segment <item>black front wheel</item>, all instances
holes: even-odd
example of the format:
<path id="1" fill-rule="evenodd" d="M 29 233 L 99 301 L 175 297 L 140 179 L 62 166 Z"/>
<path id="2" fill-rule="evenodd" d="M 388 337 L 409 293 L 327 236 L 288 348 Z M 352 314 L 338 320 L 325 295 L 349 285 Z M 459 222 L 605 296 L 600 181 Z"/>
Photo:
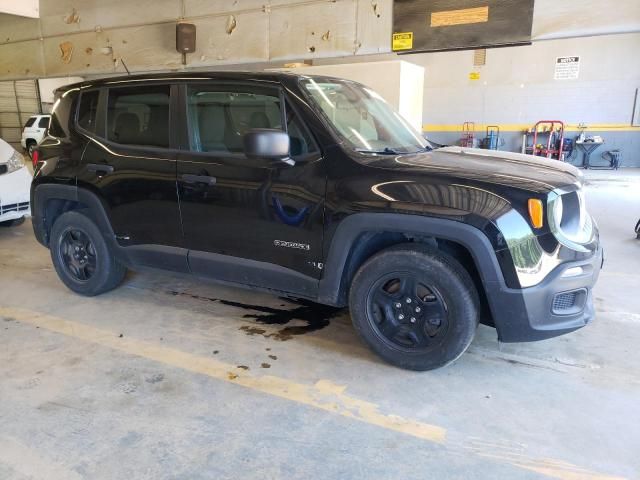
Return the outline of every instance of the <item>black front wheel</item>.
<path id="1" fill-rule="evenodd" d="M 350 292 L 350 304 L 352 320 L 356 329 L 367 344 L 379 355 L 390 363 L 403 368 L 415 370 L 429 370 L 449 364 L 459 357 L 467 348 L 475 335 L 479 316 L 479 305 L 478 294 L 468 273 L 456 260 L 432 247 L 413 244 L 405 244 L 392 247 L 377 254 L 368 260 L 355 275 Z"/>
<path id="2" fill-rule="evenodd" d="M 636 225 L 635 230 L 635 231 L 637 238 L 640 239 L 640 219 Z"/>
<path id="3" fill-rule="evenodd" d="M 88 296 L 98 295 L 114 288 L 122 281 L 126 272 L 125 266 L 118 262 L 110 251 L 100 231 L 93 221 L 79 211 L 71 211 L 63 214 L 57 219 L 52 227 L 49 246 L 53 263 L 59 277 L 67 287 L 77 293 Z"/>

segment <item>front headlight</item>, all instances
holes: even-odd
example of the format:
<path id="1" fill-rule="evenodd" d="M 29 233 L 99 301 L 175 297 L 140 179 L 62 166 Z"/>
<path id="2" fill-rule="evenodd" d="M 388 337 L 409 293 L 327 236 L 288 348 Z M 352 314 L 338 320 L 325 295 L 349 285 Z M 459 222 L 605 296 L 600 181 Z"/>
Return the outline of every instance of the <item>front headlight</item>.
<path id="1" fill-rule="evenodd" d="M 8 168 L 7 173 L 11 173 L 18 170 L 24 166 L 24 160 L 23 155 L 18 152 L 19 151 L 14 150 L 14 152 L 8 161 L 7 166 Z"/>
<path id="2" fill-rule="evenodd" d="M 562 196 L 558 196 L 557 198 L 553 200 L 550 206 L 551 211 L 553 216 L 553 221 L 552 219 L 551 225 L 559 226 L 561 224 L 564 211 Z"/>
<path id="3" fill-rule="evenodd" d="M 549 220 L 550 226 L 553 233 L 560 243 L 573 249 L 580 250 L 585 249 L 581 246 L 590 242 L 594 236 L 594 231 L 592 219 L 587 210 L 584 195 L 581 190 L 565 193 L 557 192 L 553 192 L 550 196 L 548 204 Z"/>

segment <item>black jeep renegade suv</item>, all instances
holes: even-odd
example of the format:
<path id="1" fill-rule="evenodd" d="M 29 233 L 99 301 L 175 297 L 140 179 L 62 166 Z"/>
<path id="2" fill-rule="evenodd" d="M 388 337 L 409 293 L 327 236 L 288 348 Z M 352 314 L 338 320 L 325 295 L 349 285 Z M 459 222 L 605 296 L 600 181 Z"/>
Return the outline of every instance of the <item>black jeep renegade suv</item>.
<path id="1" fill-rule="evenodd" d="M 349 306 L 356 330 L 374 351 L 394 365 L 417 370 L 437 368 L 455 360 L 470 344 L 479 321 L 495 326 L 500 341 L 509 342 L 543 339 L 575 330 L 593 319 L 592 289 L 603 261 L 596 227 L 584 205 L 581 173 L 565 163 L 517 154 L 453 147 L 434 149 L 373 91 L 357 83 L 331 78 L 275 73 L 188 73 L 121 77 L 70 85 L 57 91 L 49 134 L 39 147 L 31 198 L 36 239 L 49 249 L 57 274 L 72 291 L 93 296 L 118 286 L 128 267 L 151 266 L 336 306 Z"/>

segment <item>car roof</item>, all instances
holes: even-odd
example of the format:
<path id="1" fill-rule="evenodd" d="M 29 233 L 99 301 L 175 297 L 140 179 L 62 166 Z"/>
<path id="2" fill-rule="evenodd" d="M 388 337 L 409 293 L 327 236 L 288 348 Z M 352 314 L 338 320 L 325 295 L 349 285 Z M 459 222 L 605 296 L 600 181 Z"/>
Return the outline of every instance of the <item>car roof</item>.
<path id="1" fill-rule="evenodd" d="M 130 75 L 104 78 L 85 81 L 63 86 L 55 90 L 56 93 L 63 92 L 74 89 L 93 87 L 114 86 L 114 84 L 131 85 L 141 82 L 165 81 L 178 80 L 223 80 L 244 81 L 259 80 L 257 81 L 279 83 L 286 79 L 317 77 L 315 78 L 334 78 L 323 75 L 307 75 L 282 71 L 257 72 L 247 71 L 199 71 L 197 72 L 178 72 Z"/>

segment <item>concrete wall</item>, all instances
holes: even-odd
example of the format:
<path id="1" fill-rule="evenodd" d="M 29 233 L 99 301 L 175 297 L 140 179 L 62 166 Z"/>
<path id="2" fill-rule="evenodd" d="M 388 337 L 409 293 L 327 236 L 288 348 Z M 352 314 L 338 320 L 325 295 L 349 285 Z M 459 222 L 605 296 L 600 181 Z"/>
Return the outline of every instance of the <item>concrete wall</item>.
<path id="1" fill-rule="evenodd" d="M 183 68 L 180 55 L 175 49 L 175 23 L 181 19 L 197 25 L 197 52 L 188 56 L 188 68 L 291 60 L 303 58 L 318 58 L 388 52 L 391 27 L 391 0 L 136 0 L 40 0 L 41 19 L 32 19 L 0 14 L 0 79 L 123 73 L 122 59 L 131 71 L 178 70 Z"/>
<path id="2" fill-rule="evenodd" d="M 84 76 L 122 72 L 121 58 L 132 71 L 181 70 L 181 56 L 175 51 L 175 22 L 183 20 L 195 23 L 198 29 L 197 52 L 188 56 L 188 68 L 307 59 L 316 59 L 390 52 L 393 0 L 135 0 L 40 0 L 40 19 L 0 14 L 0 80 L 76 75 Z M 535 0 L 532 36 L 534 40 L 640 31 L 640 0 Z"/>
<path id="3" fill-rule="evenodd" d="M 424 129 L 434 141 L 450 143 L 459 138 L 462 121 L 475 121 L 482 138 L 487 124 L 500 126 L 506 143 L 504 149 L 519 151 L 522 141 L 522 131 L 528 129 L 538 120 L 557 119 L 567 123 L 568 135 L 573 139 L 585 124 L 587 135 L 602 135 L 606 143 L 595 155 L 599 157 L 603 150 L 622 149 L 626 165 L 640 166 L 640 127 L 631 127 L 636 91 L 640 86 L 640 33 L 544 41 L 528 46 L 487 50 L 486 66 L 473 67 L 473 51 L 411 55 L 411 61 L 425 67 Z M 554 80 L 554 65 L 557 56 L 580 56 L 580 70 L 578 80 Z M 471 71 L 479 74 L 479 80 L 469 80 Z"/>
<path id="4" fill-rule="evenodd" d="M 406 55 L 399 58 L 425 67 L 425 87 L 423 117 L 423 128 L 428 137 L 439 143 L 454 144 L 460 139 L 462 123 L 466 121 L 476 122 L 477 138 L 484 138 L 486 125 L 500 125 L 503 143 L 502 150 L 520 151 L 523 131 L 531 128 L 536 121 L 547 119 L 563 120 L 567 125 L 566 135 L 574 139 L 579 133 L 581 124 L 587 125 L 586 134 L 603 136 L 606 143 L 592 155 L 592 159 L 597 159 L 605 150 L 620 149 L 623 153 L 623 166 L 640 166 L 640 128 L 631 125 L 636 91 L 640 86 L 640 33 L 561 39 L 535 42 L 530 46 L 490 49 L 486 51 L 486 65 L 474 66 L 472 51 L 464 51 Z M 557 56 L 580 56 L 580 72 L 577 80 L 554 80 L 554 65 Z M 366 57 L 343 59 L 321 60 L 315 63 L 379 60 L 389 58 L 386 54 Z M 582 154 L 575 154 L 572 161 L 577 164 L 582 161 Z M 479 80 L 470 80 L 471 72 L 479 74 Z"/>

